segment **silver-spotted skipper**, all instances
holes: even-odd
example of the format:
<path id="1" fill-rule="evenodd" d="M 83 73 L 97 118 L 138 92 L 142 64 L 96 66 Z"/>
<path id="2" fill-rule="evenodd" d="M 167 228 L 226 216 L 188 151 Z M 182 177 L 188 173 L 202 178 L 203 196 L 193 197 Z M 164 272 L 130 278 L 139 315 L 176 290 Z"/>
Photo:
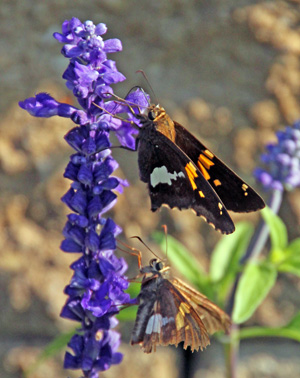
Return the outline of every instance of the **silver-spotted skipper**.
<path id="1" fill-rule="evenodd" d="M 158 259 L 152 259 L 148 266 L 140 267 L 140 272 L 143 276 L 140 293 L 138 296 L 138 308 L 137 315 L 131 338 L 131 345 L 139 344 L 145 353 L 150 353 L 156 350 L 156 345 L 165 345 L 173 344 L 177 346 L 180 342 L 184 342 L 184 350 L 190 345 L 191 351 L 202 349 L 210 344 L 209 335 L 221 330 L 227 332 L 231 324 L 230 317 L 222 310 L 205 296 L 192 288 L 177 278 L 172 277 L 170 270 L 170 266 Z"/>
<path id="2" fill-rule="evenodd" d="M 167 205 L 171 208 L 185 209 L 190 208 L 195 211 L 197 215 L 201 216 L 216 229 L 226 234 L 232 233 L 236 228 L 227 210 L 238 212 L 250 212 L 264 208 L 265 204 L 261 197 L 249 186 L 188 131 L 178 123 L 172 120 L 162 107 L 158 105 L 151 105 L 147 110 L 147 114 L 137 113 L 136 117 L 140 120 L 141 124 L 136 142 L 136 150 L 138 150 L 138 162 L 141 181 L 147 182 L 151 201 L 151 210 L 156 211 L 161 205 Z"/>

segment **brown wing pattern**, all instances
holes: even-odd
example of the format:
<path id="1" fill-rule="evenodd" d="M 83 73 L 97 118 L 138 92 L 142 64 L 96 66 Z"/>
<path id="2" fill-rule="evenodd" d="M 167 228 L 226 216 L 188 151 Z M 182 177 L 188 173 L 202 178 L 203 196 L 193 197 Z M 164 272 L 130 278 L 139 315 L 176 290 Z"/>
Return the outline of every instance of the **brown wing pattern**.
<path id="1" fill-rule="evenodd" d="M 204 324 L 195 310 L 188 302 L 184 296 L 167 280 L 163 280 L 157 291 L 157 298 L 154 304 L 152 313 L 149 318 L 143 340 L 144 341 L 140 342 L 145 353 L 149 353 L 156 350 L 156 345 L 161 345 L 165 346 L 171 344 L 177 345 L 184 340 L 184 349 L 190 346 L 192 351 L 202 349 L 210 344 L 209 337 Z"/>
<path id="2" fill-rule="evenodd" d="M 215 304 L 212 302 L 204 295 L 195 290 L 177 278 L 172 278 L 172 283 L 192 306 L 195 311 L 201 319 L 205 326 L 209 334 L 222 330 L 228 332 L 231 324 L 231 320 L 229 316 Z"/>

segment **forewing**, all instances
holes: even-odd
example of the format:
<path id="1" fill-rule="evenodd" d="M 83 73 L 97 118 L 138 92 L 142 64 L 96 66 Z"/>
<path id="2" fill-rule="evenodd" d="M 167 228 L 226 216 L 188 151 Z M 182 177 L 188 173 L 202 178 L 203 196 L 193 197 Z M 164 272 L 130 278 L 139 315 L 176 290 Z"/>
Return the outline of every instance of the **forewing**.
<path id="1" fill-rule="evenodd" d="M 180 292 L 192 306 L 204 324 L 209 334 L 212 334 L 218 331 L 223 330 L 224 332 L 228 332 L 231 324 L 231 320 L 229 316 L 221 309 L 204 295 L 194 289 L 186 284 L 182 281 L 177 278 L 172 278 L 172 283 Z"/>
<path id="2" fill-rule="evenodd" d="M 176 207 L 180 209 L 192 208 L 199 215 L 205 218 L 206 221 L 218 230 L 227 234 L 234 232 L 234 225 L 225 207 L 217 194 L 210 184 L 203 176 L 197 167 L 184 152 L 169 139 L 159 132 L 152 130 L 151 137 L 141 135 L 139 141 L 138 150 L 139 154 L 138 158 L 141 180 L 147 183 L 151 200 L 151 207 L 152 211 L 156 211 L 161 205 L 165 204 L 172 208 Z"/>
<path id="3" fill-rule="evenodd" d="M 214 189 L 228 210 L 231 210 L 235 212 L 249 212 L 258 210 L 264 208 L 265 204 L 261 197 L 247 184 L 218 158 L 212 153 L 186 129 L 178 123 L 174 122 L 176 133 L 176 143 L 189 157 L 199 169 L 203 176 L 210 184 Z"/>

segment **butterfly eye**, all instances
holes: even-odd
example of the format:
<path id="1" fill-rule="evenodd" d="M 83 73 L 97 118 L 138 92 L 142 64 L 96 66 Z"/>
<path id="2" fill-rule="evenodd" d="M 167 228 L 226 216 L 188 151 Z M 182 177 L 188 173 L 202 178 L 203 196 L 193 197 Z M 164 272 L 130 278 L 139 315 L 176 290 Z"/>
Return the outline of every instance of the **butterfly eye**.
<path id="1" fill-rule="evenodd" d="M 156 115 L 154 111 L 149 111 L 148 116 L 149 119 L 153 121 L 156 117 Z"/>
<path id="2" fill-rule="evenodd" d="M 163 269 L 164 268 L 164 264 L 160 261 L 159 261 L 156 259 L 152 259 L 150 262 L 150 266 L 151 266 L 157 271 L 159 271 Z"/>
<path id="3" fill-rule="evenodd" d="M 155 267 L 157 271 L 159 271 L 163 269 L 164 265 L 162 262 L 159 262 L 155 264 Z"/>

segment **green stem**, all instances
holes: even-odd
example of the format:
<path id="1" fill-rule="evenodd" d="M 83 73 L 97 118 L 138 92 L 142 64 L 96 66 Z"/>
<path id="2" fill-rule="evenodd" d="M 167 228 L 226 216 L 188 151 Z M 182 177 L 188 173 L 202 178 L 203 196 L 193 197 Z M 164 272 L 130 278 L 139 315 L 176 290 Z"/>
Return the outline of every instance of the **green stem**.
<path id="1" fill-rule="evenodd" d="M 246 261 L 250 260 L 254 261 L 258 258 L 268 238 L 269 234 L 269 228 L 267 224 L 262 220 L 258 226 L 257 230 L 253 237 L 245 254 L 241 260 L 241 264 L 245 263 Z M 282 202 L 282 191 L 274 190 L 272 193 L 270 198 L 268 202 L 268 206 L 272 209 L 275 214 L 277 214 L 279 210 L 280 206 Z"/>
<path id="2" fill-rule="evenodd" d="M 225 349 L 226 371 L 226 378 L 237 378 L 237 367 L 239 348 L 239 332 L 238 327 L 236 324 L 232 324 L 230 331 L 230 340 L 228 344 L 225 344 Z"/>
<path id="3" fill-rule="evenodd" d="M 244 255 L 240 261 L 241 265 L 245 265 L 248 260 L 255 261 L 260 255 L 269 235 L 269 229 L 262 219 L 255 232 Z M 236 374 L 239 349 L 239 340 L 243 331 L 239 331 L 239 325 L 232 325 L 230 336 L 230 342 L 226 353 L 227 378 L 236 378 Z M 274 190 L 271 195 L 268 202 L 270 208 L 277 214 L 279 210 L 282 200 L 282 192 L 278 190 Z M 242 273 L 238 273 L 235 280 L 229 299 L 227 309 L 228 314 L 232 315 L 234 304 L 236 291 L 241 277 Z"/>

